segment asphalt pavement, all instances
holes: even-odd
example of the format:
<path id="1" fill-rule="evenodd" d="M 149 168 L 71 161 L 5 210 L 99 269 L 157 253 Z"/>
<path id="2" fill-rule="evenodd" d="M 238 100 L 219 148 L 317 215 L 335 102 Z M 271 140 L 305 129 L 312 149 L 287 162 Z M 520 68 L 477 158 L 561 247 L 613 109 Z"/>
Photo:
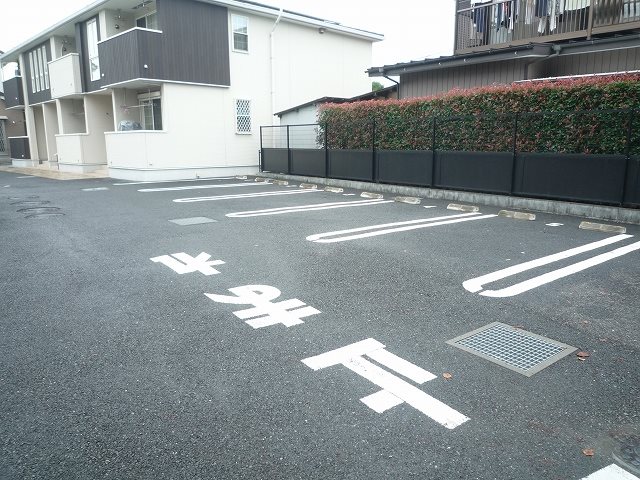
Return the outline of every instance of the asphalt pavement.
<path id="1" fill-rule="evenodd" d="M 0 172 L 0 479 L 515 479 L 579 480 L 603 469 L 610 480 L 640 478 L 640 225 L 627 225 L 626 234 L 580 230 L 581 218 L 541 214 L 532 222 L 499 217 L 497 208 L 480 206 L 480 212 L 448 211 L 446 201 L 424 199 L 417 205 L 363 198 L 356 189 L 335 193 L 233 178 L 149 183 L 96 179 L 61 181 Z"/>

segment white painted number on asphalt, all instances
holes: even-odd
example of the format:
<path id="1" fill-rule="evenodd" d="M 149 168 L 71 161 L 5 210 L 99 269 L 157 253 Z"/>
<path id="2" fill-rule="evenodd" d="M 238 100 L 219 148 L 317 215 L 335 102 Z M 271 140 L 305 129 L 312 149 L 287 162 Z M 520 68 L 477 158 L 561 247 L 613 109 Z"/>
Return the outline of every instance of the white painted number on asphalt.
<path id="1" fill-rule="evenodd" d="M 580 480 L 640 480 L 638 477 L 630 473 L 625 470 L 614 464 L 612 464 L 602 469 L 601 469 Z"/>
<path id="2" fill-rule="evenodd" d="M 469 420 L 469 418 L 393 374 L 364 358 L 366 356 L 378 363 L 419 384 L 435 379 L 435 375 L 385 350 L 385 346 L 374 339 L 371 338 L 312 357 L 307 358 L 301 361 L 306 365 L 316 371 L 331 366 L 342 365 L 383 389 L 360 399 L 362 402 L 377 413 L 381 413 L 405 402 L 438 423 L 449 429 L 454 429 Z"/>
<path id="3" fill-rule="evenodd" d="M 209 298 L 217 303 L 240 304 L 249 304 L 255 307 L 234 312 L 235 316 L 243 320 L 248 319 L 245 323 L 256 329 L 278 324 L 282 324 L 288 327 L 304 323 L 301 319 L 321 312 L 297 299 L 292 299 L 273 303 L 271 302 L 281 295 L 281 291 L 274 287 L 266 285 L 249 285 L 228 289 L 236 296 L 230 296 L 210 294 L 204 294 Z"/>
<path id="4" fill-rule="evenodd" d="M 212 256 L 204 252 L 194 257 L 182 252 L 169 255 L 165 255 L 152 258 L 150 260 L 157 263 L 161 263 L 170 268 L 179 274 L 192 273 L 198 271 L 203 274 L 208 276 L 221 273 L 212 267 L 225 264 L 223 260 L 209 260 Z"/>
<path id="5" fill-rule="evenodd" d="M 633 243 L 556 270 L 546 273 L 499 290 L 487 290 L 481 291 L 486 284 L 507 278 L 535 268 L 549 264 L 631 238 L 633 236 L 621 234 L 591 243 L 510 267 L 463 282 L 463 286 L 467 291 L 490 297 L 502 298 L 514 296 L 597 265 L 640 249 L 640 242 Z"/>

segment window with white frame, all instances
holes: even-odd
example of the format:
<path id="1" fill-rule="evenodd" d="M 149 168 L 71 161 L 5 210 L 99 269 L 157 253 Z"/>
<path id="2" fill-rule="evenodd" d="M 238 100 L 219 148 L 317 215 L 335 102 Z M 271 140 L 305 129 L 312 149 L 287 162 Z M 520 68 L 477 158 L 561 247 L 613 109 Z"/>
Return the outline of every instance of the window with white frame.
<path id="1" fill-rule="evenodd" d="M 98 34 L 98 28 L 97 19 L 94 18 L 86 22 L 87 36 L 87 46 L 89 61 L 90 77 L 91 81 L 96 81 L 100 79 L 100 67 L 98 51 L 98 43 L 99 39 Z"/>
<path id="2" fill-rule="evenodd" d="M 46 48 L 44 45 L 29 52 L 28 56 L 31 84 L 31 92 L 36 93 L 50 88 L 49 84 L 48 61 Z"/>
<path id="3" fill-rule="evenodd" d="M 252 129 L 251 126 L 251 101 L 244 99 L 236 99 L 236 133 L 243 134 L 250 134 Z"/>
<path id="4" fill-rule="evenodd" d="M 150 92 L 144 94 L 138 95 L 140 110 L 140 119 L 143 130 L 162 130 L 162 119 L 161 96 L 160 92 Z"/>
<path id="5" fill-rule="evenodd" d="M 236 51 L 244 52 L 248 52 L 248 18 L 243 16 L 237 15 L 232 15 L 233 48 Z"/>
<path id="6" fill-rule="evenodd" d="M 154 11 L 136 19 L 136 27 L 158 30 L 157 12 Z"/>

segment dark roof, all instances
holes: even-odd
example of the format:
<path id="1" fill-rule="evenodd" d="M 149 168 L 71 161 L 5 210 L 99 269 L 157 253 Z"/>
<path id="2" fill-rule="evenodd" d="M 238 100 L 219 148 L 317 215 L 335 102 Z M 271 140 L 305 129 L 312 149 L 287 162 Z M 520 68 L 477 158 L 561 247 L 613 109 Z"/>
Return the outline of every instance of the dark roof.
<path id="1" fill-rule="evenodd" d="M 464 54 L 446 56 L 377 67 L 373 67 L 367 70 L 370 77 L 374 77 L 394 75 L 455 67 L 464 65 L 512 60 L 520 58 L 543 58 L 555 54 L 560 56 L 624 48 L 638 47 L 640 40 L 640 34 L 629 34 L 619 35 L 603 38 L 596 38 L 589 40 L 573 40 L 550 43 L 534 43 L 516 46 L 511 46 Z"/>
<path id="2" fill-rule="evenodd" d="M 381 97 L 387 98 L 387 94 L 397 92 L 398 84 L 375 91 L 373 91 L 349 98 L 337 97 L 322 97 L 290 108 L 276 113 L 274 114 L 278 116 L 310 106 L 319 104 L 330 103 L 347 103 L 357 101 L 369 100 Z"/>

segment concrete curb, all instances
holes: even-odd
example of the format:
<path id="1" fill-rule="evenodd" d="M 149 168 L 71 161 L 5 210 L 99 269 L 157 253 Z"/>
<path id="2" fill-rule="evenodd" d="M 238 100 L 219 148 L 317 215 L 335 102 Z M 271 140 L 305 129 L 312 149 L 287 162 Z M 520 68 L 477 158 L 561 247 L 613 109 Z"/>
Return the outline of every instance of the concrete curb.
<path id="1" fill-rule="evenodd" d="M 610 225 L 598 223 L 595 223 L 584 221 L 580 223 L 579 228 L 586 230 L 599 231 L 609 233 L 617 233 L 622 234 L 626 233 L 626 227 L 622 226 Z"/>
<path id="2" fill-rule="evenodd" d="M 506 218 L 510 218 L 519 220 L 523 220 L 532 221 L 536 219 L 536 215 L 531 213 L 505 210 L 499 210 L 498 216 Z"/>
<path id="3" fill-rule="evenodd" d="M 271 178 L 279 178 L 294 181 L 316 182 L 325 185 L 330 184 L 345 188 L 400 195 L 447 200 L 456 202 L 476 204 L 507 209 L 530 210 L 554 214 L 575 216 L 622 223 L 640 224 L 640 209 L 633 209 L 618 207 L 586 204 L 501 195 L 428 188 L 412 187 L 345 180 L 329 179 L 318 177 L 305 177 L 263 172 L 261 175 Z"/>
<path id="4" fill-rule="evenodd" d="M 474 205 L 468 205 L 456 204 L 452 203 L 447 206 L 448 211 L 449 210 L 468 212 L 479 212 L 480 208 L 478 206 Z"/>

